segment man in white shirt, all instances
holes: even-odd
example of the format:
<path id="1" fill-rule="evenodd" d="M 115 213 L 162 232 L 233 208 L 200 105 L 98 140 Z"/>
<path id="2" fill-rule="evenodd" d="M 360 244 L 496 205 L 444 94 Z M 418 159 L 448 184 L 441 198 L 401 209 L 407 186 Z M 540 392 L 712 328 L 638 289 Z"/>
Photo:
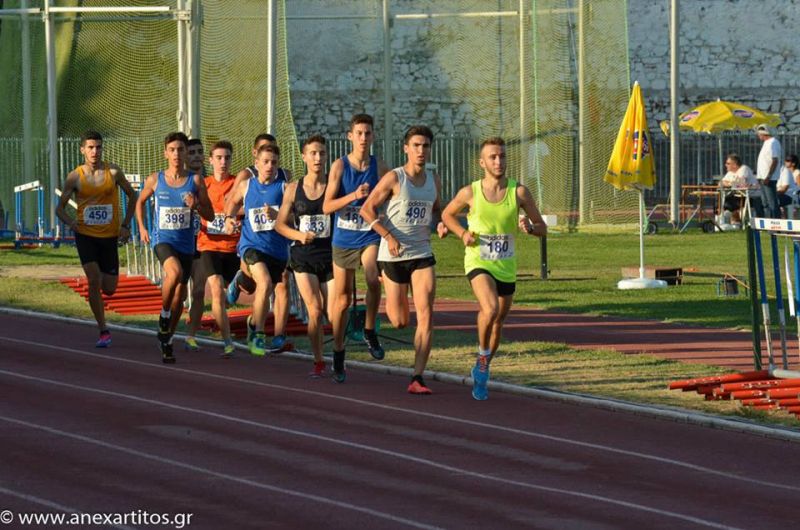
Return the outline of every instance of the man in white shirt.
<path id="1" fill-rule="evenodd" d="M 767 216 L 773 218 L 780 218 L 780 209 L 777 194 L 776 187 L 780 174 L 780 161 L 782 158 L 782 149 L 780 144 L 774 136 L 769 126 L 765 124 L 761 124 L 756 127 L 756 134 L 763 143 L 762 148 L 759 154 L 757 165 L 757 177 L 762 186 L 762 196 L 765 204 Z"/>
<path id="2" fill-rule="evenodd" d="M 747 190 L 750 198 L 751 206 L 754 211 L 756 216 L 763 217 L 763 209 L 758 181 L 750 168 L 746 165 L 742 164 L 739 156 L 735 153 L 730 153 L 727 157 L 725 163 L 727 172 L 720 182 L 720 188 L 743 191 Z M 731 223 L 741 223 L 741 208 L 743 203 L 740 194 L 732 193 L 726 193 L 723 207 L 725 211 L 731 212 Z"/>

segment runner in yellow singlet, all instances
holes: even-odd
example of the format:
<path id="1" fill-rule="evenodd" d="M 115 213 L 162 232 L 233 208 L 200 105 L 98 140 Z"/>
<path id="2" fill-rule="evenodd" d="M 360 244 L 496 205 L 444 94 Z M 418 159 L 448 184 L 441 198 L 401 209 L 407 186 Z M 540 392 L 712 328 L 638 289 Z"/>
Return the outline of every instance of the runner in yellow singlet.
<path id="1" fill-rule="evenodd" d="M 511 307 L 515 287 L 517 268 L 515 237 L 519 230 L 538 237 L 546 235 L 547 229 L 529 190 L 523 185 L 505 176 L 506 166 L 505 144 L 502 138 L 489 138 L 481 145 L 479 162 L 484 171 L 482 179 L 462 188 L 442 212 L 442 219 L 449 231 L 460 238 L 465 247 L 465 271 L 480 307 L 477 320 L 479 350 L 476 363 L 472 370 L 473 386 L 472 396 L 477 400 L 488 399 L 489 364 L 499 345 L 503 323 Z M 456 216 L 468 207 L 468 229 L 462 227 Z M 521 208 L 525 215 L 517 216 Z"/>
<path id="2" fill-rule="evenodd" d="M 130 236 L 130 224 L 134 211 L 136 196 L 123 171 L 115 165 L 102 160 L 103 138 L 97 131 L 85 131 L 81 138 L 80 151 L 84 158 L 84 163 L 68 174 L 56 211 L 58 218 L 75 233 L 76 248 L 87 279 L 89 305 L 97 322 L 100 335 L 95 347 L 108 347 L 111 343 L 111 335 L 106 325 L 102 295 L 112 296 L 117 289 L 119 264 L 118 251 L 118 241 L 126 241 Z M 119 188 L 127 195 L 127 207 L 125 216 L 120 224 L 121 214 Z M 77 204 L 76 218 L 71 217 L 66 210 L 67 203 L 74 197 Z"/>

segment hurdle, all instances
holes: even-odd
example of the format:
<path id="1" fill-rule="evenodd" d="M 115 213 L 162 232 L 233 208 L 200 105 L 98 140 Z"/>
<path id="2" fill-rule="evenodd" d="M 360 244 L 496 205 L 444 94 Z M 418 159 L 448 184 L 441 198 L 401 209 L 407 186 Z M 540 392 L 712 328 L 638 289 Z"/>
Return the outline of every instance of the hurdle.
<path id="1" fill-rule="evenodd" d="M 800 336 L 800 260 L 800 222 L 789 219 L 752 218 L 748 231 L 748 267 L 757 269 L 757 278 L 762 318 L 762 322 L 769 360 L 769 373 L 779 377 L 800 378 L 800 372 L 788 370 L 788 350 L 786 336 L 786 319 L 781 281 L 781 277 L 779 237 L 788 238 L 792 243 L 791 247 L 784 245 L 784 269 L 788 294 L 792 298 L 789 302 L 790 315 L 794 316 L 798 327 L 797 331 Z M 764 269 L 764 259 L 761 241 L 761 232 L 769 234 L 775 287 L 776 304 L 781 352 L 782 370 L 776 369 L 772 343 L 770 308 L 768 297 L 768 286 Z M 757 325 L 758 303 L 755 286 L 750 290 L 753 309 L 753 322 L 754 332 Z M 756 370 L 760 369 L 761 362 L 760 349 L 754 352 Z M 793 255 L 793 272 L 789 266 L 789 247 Z"/>
<path id="2" fill-rule="evenodd" d="M 14 245 L 18 250 L 23 244 L 30 243 L 42 245 L 45 241 L 45 221 L 43 216 L 45 209 L 45 195 L 44 188 L 38 179 L 24 184 L 19 185 L 14 187 L 15 207 L 15 234 Z M 37 212 L 36 231 L 26 231 L 24 224 L 24 192 L 35 192 L 37 201 Z"/>

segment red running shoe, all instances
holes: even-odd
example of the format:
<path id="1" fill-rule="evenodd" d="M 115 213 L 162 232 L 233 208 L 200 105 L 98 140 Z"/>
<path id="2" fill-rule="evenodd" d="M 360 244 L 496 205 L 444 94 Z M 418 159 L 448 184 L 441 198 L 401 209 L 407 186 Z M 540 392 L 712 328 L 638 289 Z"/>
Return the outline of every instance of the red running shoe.
<path id="1" fill-rule="evenodd" d="M 425 384 L 421 377 L 417 379 L 413 379 L 409 385 L 407 390 L 409 394 L 425 395 L 429 395 L 433 393 Z"/>

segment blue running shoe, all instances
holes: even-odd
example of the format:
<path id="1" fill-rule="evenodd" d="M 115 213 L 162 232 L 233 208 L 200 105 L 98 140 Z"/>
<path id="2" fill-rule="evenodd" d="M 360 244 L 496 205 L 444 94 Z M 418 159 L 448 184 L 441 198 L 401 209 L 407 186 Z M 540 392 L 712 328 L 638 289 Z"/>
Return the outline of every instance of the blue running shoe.
<path id="1" fill-rule="evenodd" d="M 110 331 L 108 330 L 104 330 L 100 332 L 99 338 L 95 345 L 96 348 L 106 348 L 110 346 L 112 341 Z"/>
<path id="2" fill-rule="evenodd" d="M 285 335 L 277 335 L 273 337 L 269 350 L 269 353 L 279 353 L 283 349 L 286 344 L 287 340 Z"/>
<path id="3" fill-rule="evenodd" d="M 490 375 L 488 362 L 482 358 L 479 358 L 476 363 L 471 372 L 471 375 L 473 379 L 473 386 L 472 395 L 475 400 L 488 400 L 488 390 L 487 385 Z"/>
<path id="4" fill-rule="evenodd" d="M 240 270 L 236 272 L 234 277 L 229 284 L 226 290 L 226 300 L 229 305 L 234 305 L 238 299 L 240 294 L 240 290 L 238 284 L 240 277 L 241 279 L 242 271 Z"/>

